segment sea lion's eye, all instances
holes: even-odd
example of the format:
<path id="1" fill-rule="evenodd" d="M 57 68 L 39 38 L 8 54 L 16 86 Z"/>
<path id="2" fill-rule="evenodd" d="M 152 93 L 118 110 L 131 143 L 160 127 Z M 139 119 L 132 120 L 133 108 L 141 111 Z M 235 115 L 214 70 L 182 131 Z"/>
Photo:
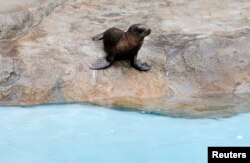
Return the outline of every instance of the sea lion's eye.
<path id="1" fill-rule="evenodd" d="M 137 31 L 138 33 L 142 33 L 144 30 L 145 29 L 138 28 Z"/>

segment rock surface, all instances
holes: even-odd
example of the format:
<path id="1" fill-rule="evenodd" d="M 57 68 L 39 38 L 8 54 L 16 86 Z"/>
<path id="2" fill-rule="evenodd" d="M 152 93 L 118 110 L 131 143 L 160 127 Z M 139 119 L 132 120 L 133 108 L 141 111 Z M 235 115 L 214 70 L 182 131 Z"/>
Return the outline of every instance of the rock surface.
<path id="1" fill-rule="evenodd" d="M 28 32 L 28 30 L 40 24 L 44 17 L 48 15 L 58 6 L 67 1 L 65 0 L 10 0 L 2 2 L 1 1 L 0 12 L 0 40 L 3 39 L 9 39 L 17 37 L 23 34 L 25 34 L 25 31 Z"/>
<path id="2" fill-rule="evenodd" d="M 138 99 L 178 96 L 195 96 L 199 97 L 216 94 L 241 93 L 250 93 L 250 4 L 249 0 L 241 0 L 237 1 L 229 0 L 204 0 L 190 1 L 186 0 L 170 1 L 145 1 L 137 0 L 130 2 L 117 0 L 113 1 L 99 0 L 94 1 L 82 0 L 51 0 L 41 1 L 29 0 L 26 5 L 26 9 L 14 8 L 1 12 L 0 33 L 0 103 L 11 105 L 24 105 L 63 102 L 90 102 L 95 103 L 103 99 L 126 97 Z M 152 33 L 145 41 L 139 53 L 141 59 L 150 63 L 154 67 L 148 72 L 139 72 L 131 67 L 125 62 L 118 62 L 108 69 L 97 71 L 90 70 L 88 66 L 104 54 L 101 42 L 92 42 L 91 37 L 113 26 L 126 30 L 133 23 L 145 23 L 152 29 Z"/>

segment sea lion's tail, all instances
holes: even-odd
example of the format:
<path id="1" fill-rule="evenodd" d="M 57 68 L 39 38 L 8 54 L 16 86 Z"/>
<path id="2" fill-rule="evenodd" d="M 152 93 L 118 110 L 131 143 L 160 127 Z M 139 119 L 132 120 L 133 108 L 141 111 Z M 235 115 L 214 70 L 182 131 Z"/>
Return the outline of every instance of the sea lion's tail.
<path id="1" fill-rule="evenodd" d="M 97 35 L 91 38 L 93 39 L 91 40 L 96 41 L 104 39 L 103 38 L 103 33 Z"/>

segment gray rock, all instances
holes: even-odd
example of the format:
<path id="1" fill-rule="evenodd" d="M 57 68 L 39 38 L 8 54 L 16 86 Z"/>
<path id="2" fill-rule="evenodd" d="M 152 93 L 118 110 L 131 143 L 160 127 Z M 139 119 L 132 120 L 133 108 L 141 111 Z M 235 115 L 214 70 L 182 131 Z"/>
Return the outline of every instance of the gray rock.
<path id="1" fill-rule="evenodd" d="M 12 0 L 8 0 L 10 1 L 1 2 L 0 13 L 0 40 L 3 39 L 9 39 L 15 37 L 16 37 L 25 31 L 28 31 L 29 29 L 34 27 L 41 23 L 41 22 L 45 16 L 49 15 L 55 8 L 63 3 L 68 0 L 20 0 L 16 1 Z"/>
<path id="2" fill-rule="evenodd" d="M 211 36 L 207 38 L 189 40 L 182 46 L 177 48 L 177 50 L 171 46 L 169 48 L 168 57 L 166 65 L 166 73 L 170 80 L 170 87 L 176 94 L 196 96 L 225 93 L 249 93 L 250 66 L 249 62 L 250 58 L 250 31 L 244 31 L 247 32 L 236 35 L 220 36 Z"/>

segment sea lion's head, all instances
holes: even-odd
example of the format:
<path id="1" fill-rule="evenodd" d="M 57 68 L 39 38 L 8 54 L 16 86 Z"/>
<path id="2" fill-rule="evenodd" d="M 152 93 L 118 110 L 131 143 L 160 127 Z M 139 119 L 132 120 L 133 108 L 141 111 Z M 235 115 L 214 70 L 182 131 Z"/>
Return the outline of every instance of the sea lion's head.
<path id="1" fill-rule="evenodd" d="M 151 30 L 147 25 L 143 24 L 135 24 L 131 26 L 130 27 L 127 32 L 128 33 L 140 38 L 141 39 L 142 39 L 146 36 L 148 36 L 151 32 Z"/>

